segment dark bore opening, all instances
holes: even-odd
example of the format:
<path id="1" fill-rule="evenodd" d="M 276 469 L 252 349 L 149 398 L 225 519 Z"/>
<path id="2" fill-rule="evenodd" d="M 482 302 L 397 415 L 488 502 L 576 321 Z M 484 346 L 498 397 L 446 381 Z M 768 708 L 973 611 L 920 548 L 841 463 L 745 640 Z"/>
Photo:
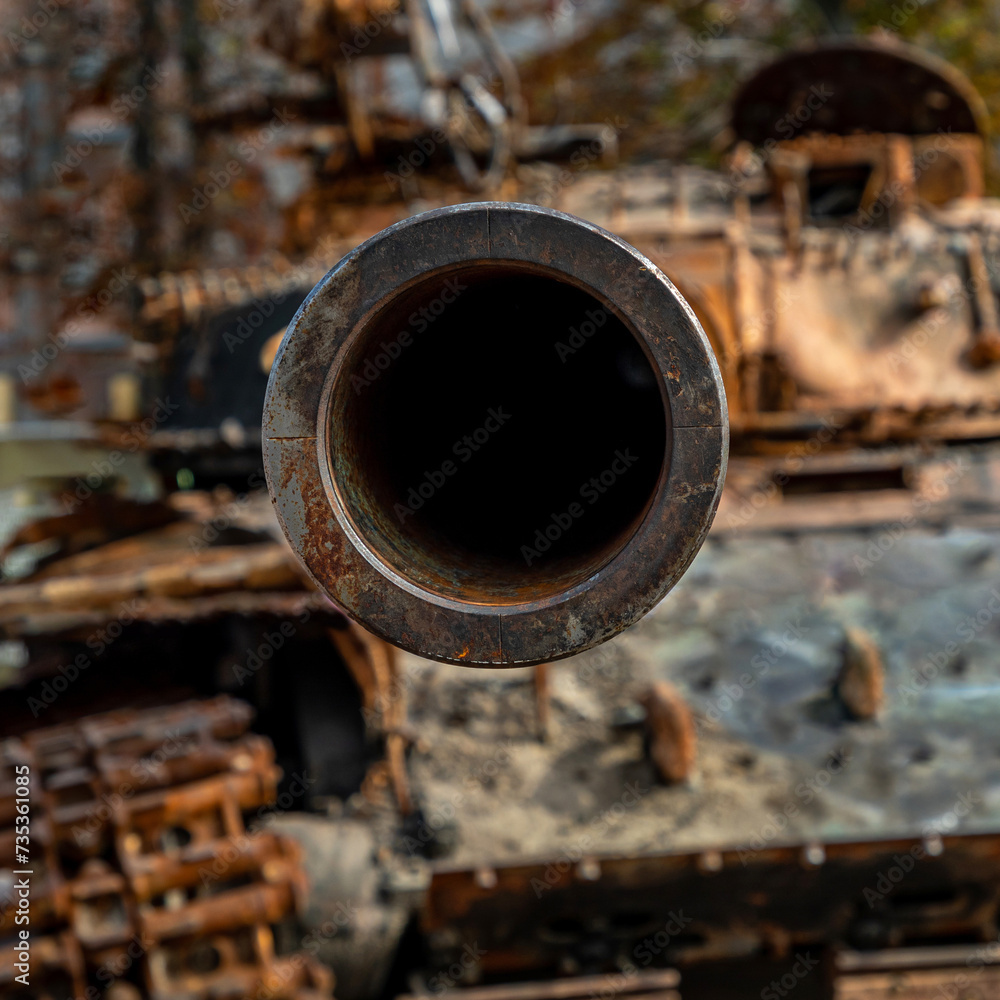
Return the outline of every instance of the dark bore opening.
<path id="1" fill-rule="evenodd" d="M 355 343 L 333 391 L 330 439 L 334 476 L 352 520 L 369 545 L 402 576 L 449 597 L 476 603 L 505 604 L 542 600 L 591 577 L 627 543 L 647 509 L 668 456 L 669 410 L 656 372 L 629 328 L 593 295 L 555 277 L 511 265 L 482 264 L 439 274 L 400 294 L 369 322 Z"/>

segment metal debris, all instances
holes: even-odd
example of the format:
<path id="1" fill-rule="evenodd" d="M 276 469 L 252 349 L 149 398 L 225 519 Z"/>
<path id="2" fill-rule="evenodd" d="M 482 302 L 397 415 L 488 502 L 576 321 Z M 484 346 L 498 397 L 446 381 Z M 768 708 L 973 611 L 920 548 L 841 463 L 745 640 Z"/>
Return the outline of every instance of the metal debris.
<path id="1" fill-rule="evenodd" d="M 843 666 L 836 682 L 836 694 L 851 717 L 858 720 L 868 720 L 876 717 L 884 702 L 884 677 L 885 671 L 882 654 L 873 636 L 863 629 L 849 628 L 845 633 Z"/>
<path id="2" fill-rule="evenodd" d="M 677 689 L 666 681 L 659 681 L 650 686 L 641 696 L 640 701 L 646 710 L 646 725 L 649 753 L 662 780 L 668 784 L 676 784 L 688 779 L 694 766 L 696 755 L 696 739 L 695 728 L 690 709 Z"/>
<path id="3" fill-rule="evenodd" d="M 269 740 L 246 732 L 251 720 L 250 707 L 227 697 L 142 711 L 123 711 L 87 717 L 76 724 L 41 728 L 0 745 L 5 775 L 0 810 L 5 822 L 13 822 L 13 766 L 31 767 L 33 868 L 32 929 L 32 986 L 42 994 L 88 996 L 94 987 L 138 988 L 152 998 L 266 994 L 289 1000 L 309 1000 L 332 995 L 332 974 L 307 954 L 277 954 L 272 928 L 303 905 L 307 882 L 295 844 L 243 819 L 252 810 L 263 816 L 275 799 L 280 775 Z M 13 983 L 12 950 L 7 947 L 0 962 L 0 989 Z M 14 908 L 4 908 L 0 933 L 13 932 Z M 0 845 L 13 857 L 13 828 L 0 831 Z"/>

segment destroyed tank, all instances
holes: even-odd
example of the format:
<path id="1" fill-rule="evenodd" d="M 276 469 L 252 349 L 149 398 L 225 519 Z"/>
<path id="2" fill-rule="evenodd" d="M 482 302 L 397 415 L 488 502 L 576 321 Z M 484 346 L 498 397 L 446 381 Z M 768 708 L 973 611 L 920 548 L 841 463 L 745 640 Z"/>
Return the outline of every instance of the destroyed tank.
<path id="1" fill-rule="evenodd" d="M 1000 904 L 992 659 L 996 538 L 994 204 L 982 196 L 982 103 L 949 67 L 909 48 L 840 39 L 776 62 L 749 81 L 735 100 L 730 166 L 721 173 L 669 164 L 593 167 L 559 184 L 563 166 L 538 162 L 512 177 L 511 163 L 610 151 L 608 127 L 531 131 L 513 75 L 487 24 L 471 5 L 70 6 L 11 12 L 4 80 L 6 486 L 32 475 L 35 503 L 12 515 L 1 591 L 4 861 L 15 855 L 19 776 L 31 770 L 31 991 L 39 997 L 338 997 L 342 1000 L 459 994 L 467 999 L 932 995 L 994 982 Z M 480 196 L 569 213 L 645 254 L 681 293 L 669 293 L 677 329 L 702 327 L 719 361 L 729 421 L 711 413 L 666 424 L 662 393 L 649 390 L 674 351 L 644 339 L 663 322 L 609 273 L 591 278 L 597 301 L 574 300 L 571 238 L 560 260 L 535 237 L 518 250 L 530 268 L 519 275 L 482 274 L 479 310 L 507 309 L 506 280 L 541 282 L 531 301 L 548 304 L 552 357 L 567 374 L 555 399 L 534 401 L 557 423 L 561 409 L 606 391 L 619 411 L 614 430 L 636 419 L 643 441 L 661 450 L 693 427 L 716 433 L 701 470 L 670 461 L 621 504 L 601 505 L 531 609 L 540 626 L 558 632 L 552 607 L 613 555 L 636 550 L 634 529 L 670 468 L 701 473 L 676 484 L 662 522 L 687 506 L 702 512 L 683 544 L 666 548 L 672 584 L 694 556 L 719 489 L 727 421 L 734 457 L 713 531 L 670 597 L 619 637 L 548 665 L 629 625 L 660 592 L 625 583 L 544 651 L 518 656 L 484 632 L 471 668 L 433 610 L 470 594 L 457 592 L 457 569 L 481 569 L 451 516 L 414 522 L 424 579 L 336 595 L 381 637 L 358 627 L 323 593 L 345 585 L 335 565 L 304 567 L 284 540 L 264 480 L 293 503 L 296 489 L 259 460 L 267 374 L 288 373 L 296 325 L 285 332 L 309 291 L 345 254 L 416 209 L 443 208 Z M 373 460 L 378 407 L 354 409 L 353 422 L 316 424 L 316 435 L 335 434 L 366 477 L 352 499 L 378 527 L 392 517 L 391 463 Z M 426 101 L 408 120 L 380 106 L 378 53 L 414 53 Z M 517 233 L 518 211 L 495 203 L 436 215 L 459 263 L 469 235 L 461 223 L 494 212 L 497 241 Z M 525 501 L 550 471 L 541 455 L 531 477 L 512 482 L 509 456 L 494 455 L 507 495 L 481 472 L 489 511 Z M 19 886 L 4 892 L 0 990 L 23 996 L 16 939 Z M 372 397 L 406 415 L 433 367 L 391 369 Z M 355 257 L 326 279 L 298 319 L 330 323 Z M 527 574 L 493 551 L 486 583 L 509 605 Z M 348 535 L 336 517 L 310 524 L 309 545 L 341 547 Z M 606 343 L 589 313 L 607 307 L 633 339 Z M 448 65 L 473 25 L 472 73 Z M 378 607 L 388 594 L 406 591 L 412 602 L 397 614 Z M 328 376 L 322 357 L 303 365 L 314 390 Z M 364 290 L 376 303 L 396 289 L 395 275 Z M 563 515 L 554 491 L 528 511 Z M 443 418 L 433 442 L 466 432 Z"/>

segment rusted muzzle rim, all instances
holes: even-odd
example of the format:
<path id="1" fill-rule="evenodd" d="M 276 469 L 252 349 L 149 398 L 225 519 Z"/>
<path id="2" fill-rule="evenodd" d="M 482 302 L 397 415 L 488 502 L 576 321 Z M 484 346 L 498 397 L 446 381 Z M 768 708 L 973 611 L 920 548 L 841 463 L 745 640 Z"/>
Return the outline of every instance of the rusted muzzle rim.
<path id="1" fill-rule="evenodd" d="M 728 451 L 728 419 L 719 368 L 693 312 L 667 278 L 636 250 L 602 229 L 561 213 L 526 205 L 480 202 L 433 211 L 392 226 L 349 253 L 313 290 L 289 327 L 272 368 L 265 405 L 264 452 L 269 487 L 288 540 L 317 584 L 363 627 L 412 652 L 443 661 L 480 666 L 552 661 L 598 644 L 637 621 L 677 582 L 706 537 L 721 491 Z"/>

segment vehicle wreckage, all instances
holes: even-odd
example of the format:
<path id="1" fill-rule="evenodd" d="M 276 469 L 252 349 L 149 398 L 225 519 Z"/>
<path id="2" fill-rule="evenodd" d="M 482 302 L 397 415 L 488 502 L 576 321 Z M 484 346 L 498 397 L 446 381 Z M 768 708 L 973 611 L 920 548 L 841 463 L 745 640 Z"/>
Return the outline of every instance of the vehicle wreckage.
<path id="1" fill-rule="evenodd" d="M 997 556 L 997 205 L 983 196 L 983 103 L 954 69 L 902 45 L 838 39 L 766 65 L 736 96 L 726 170 L 655 164 L 565 173 L 559 155 L 614 146 L 604 127 L 530 128 L 514 72 L 483 15 L 466 2 L 455 19 L 436 4 L 266 4 L 233 18 L 225 5 L 180 19 L 128 4 L 102 9 L 104 59 L 64 67 L 56 53 L 94 39 L 95 24 L 70 5 L 31 36 L 31 9 L 10 12 L 16 54 L 3 65 L 5 149 L 2 155 L 4 372 L 0 377 L 4 484 L 34 482 L 33 502 L 7 528 L 0 619 L 4 634 L 2 850 L 14 857 L 22 767 L 31 771 L 31 992 L 40 997 L 382 997 L 442 994 L 477 1000 L 607 997 L 944 997 L 995 993 L 1000 879 L 988 641 L 997 628 L 989 588 Z M 510 376 L 523 406 L 563 441 L 559 455 L 500 422 L 479 470 L 451 448 L 507 402 L 490 394 Z M 418 66 L 431 122 L 376 113 L 369 64 L 403 52 Z M 617 473 L 625 487 L 577 517 L 580 487 L 616 462 L 621 430 L 663 460 Z M 364 200 L 365 182 L 399 151 L 403 163 L 391 196 Z M 20 996 L 18 950 L 3 944 L 0 991 Z M 13 876 L 3 892 L 3 937 L 17 941 L 18 887 Z M 704 540 L 722 483 L 727 432 L 734 449 L 714 531 Z M 617 640 L 596 646 L 638 619 L 691 566 L 671 597 Z M 455 44 L 479 49 L 474 71 L 455 72 Z M 261 443 L 290 548 L 264 491 Z M 968 636 L 924 601 L 943 593 Z M 472 342 L 487 362 L 466 370 L 459 347 Z M 350 336 L 336 359 L 322 330 Z M 246 45 L 270 74 L 235 56 Z"/>

